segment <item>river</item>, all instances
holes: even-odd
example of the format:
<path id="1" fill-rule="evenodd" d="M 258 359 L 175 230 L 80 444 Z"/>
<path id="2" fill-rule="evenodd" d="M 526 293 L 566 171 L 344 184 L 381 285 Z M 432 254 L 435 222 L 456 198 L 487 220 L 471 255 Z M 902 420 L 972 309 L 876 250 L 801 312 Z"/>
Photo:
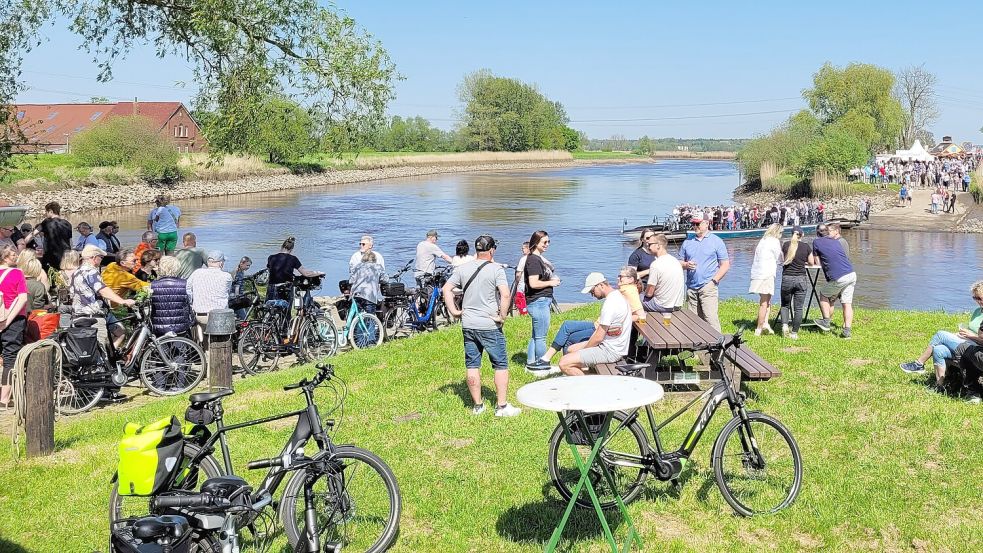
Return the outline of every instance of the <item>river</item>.
<path id="1" fill-rule="evenodd" d="M 635 226 L 665 215 L 677 203 L 713 204 L 730 202 L 739 177 L 733 162 L 679 160 L 645 164 L 608 165 L 550 170 L 447 174 L 275 192 L 180 201 L 183 230 L 197 233 L 199 247 L 224 250 L 231 270 L 240 256 L 248 255 L 261 267 L 289 234 L 298 238 L 295 252 L 306 266 L 327 272 L 325 294 L 337 294 L 335 282 L 347 277 L 347 264 L 363 233 L 375 236 L 375 249 L 384 255 L 389 273 L 413 258 L 416 245 L 431 227 L 440 231 L 439 245 L 451 256 L 458 239 L 472 240 L 481 233 L 491 233 L 500 243 L 497 260 L 514 265 L 520 254 L 520 245 L 537 228 L 549 231 L 552 244 L 546 255 L 555 264 L 563 282 L 556 294 L 560 302 L 586 301 L 580 291 L 585 275 L 594 270 L 613 278 L 634 247 L 620 238 L 623 219 Z M 854 305 L 864 307 L 962 311 L 972 308 L 968 285 L 979 278 L 983 245 L 981 235 L 863 230 L 844 231 L 859 278 Z M 726 241 L 733 267 L 720 286 L 723 297 L 747 297 L 748 276 L 756 239 Z M 89 212 L 83 217 L 95 226 L 103 219 L 118 219 L 122 244 L 135 245 L 145 225 L 147 207 L 116 212 Z"/>

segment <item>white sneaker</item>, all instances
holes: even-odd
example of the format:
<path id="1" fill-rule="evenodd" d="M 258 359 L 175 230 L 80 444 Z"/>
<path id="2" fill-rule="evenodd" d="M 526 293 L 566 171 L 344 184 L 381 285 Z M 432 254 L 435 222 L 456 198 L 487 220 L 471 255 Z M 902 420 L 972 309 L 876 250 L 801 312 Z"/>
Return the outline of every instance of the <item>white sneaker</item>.
<path id="1" fill-rule="evenodd" d="M 513 406 L 507 402 L 504 407 L 496 408 L 495 415 L 497 417 L 511 417 L 519 415 L 521 413 L 521 409 Z"/>
<path id="2" fill-rule="evenodd" d="M 762 328 L 756 328 L 754 332 L 754 335 L 757 336 L 761 336 L 762 334 Z"/>
<path id="3" fill-rule="evenodd" d="M 789 335 L 790 329 L 789 325 L 787 324 L 783 324 L 782 327 L 782 334 L 785 336 Z"/>
<path id="4" fill-rule="evenodd" d="M 485 405 L 482 403 L 481 405 L 477 405 L 473 406 L 472 410 L 472 414 L 475 415 L 481 415 L 486 409 Z"/>
<path id="5" fill-rule="evenodd" d="M 792 332 L 788 334 L 788 337 L 793 340 L 797 340 L 798 339 L 798 335 L 796 332 Z"/>
<path id="6" fill-rule="evenodd" d="M 773 335 L 775 334 L 773 330 L 770 326 L 770 324 L 766 324 L 763 328 L 763 333 L 767 335 Z"/>

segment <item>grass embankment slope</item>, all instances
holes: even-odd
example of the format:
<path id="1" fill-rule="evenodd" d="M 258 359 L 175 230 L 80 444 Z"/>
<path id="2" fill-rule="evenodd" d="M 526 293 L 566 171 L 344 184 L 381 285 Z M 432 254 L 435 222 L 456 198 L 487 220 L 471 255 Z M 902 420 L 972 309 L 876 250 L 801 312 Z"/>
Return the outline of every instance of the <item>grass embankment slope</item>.
<path id="1" fill-rule="evenodd" d="M 695 454 L 695 468 L 683 474 L 684 486 L 678 498 L 667 485 L 650 481 L 645 495 L 629 508 L 645 540 L 645 550 L 696 551 L 824 550 L 829 551 L 983 551 L 982 410 L 925 390 L 922 379 L 900 373 L 896 364 L 914 357 L 937 328 L 955 328 L 960 315 L 858 310 L 853 341 L 806 331 L 796 343 L 776 336 L 749 338 L 752 348 L 782 369 L 785 375 L 768 383 L 752 383 L 752 407 L 777 417 L 793 429 L 806 464 L 802 493 L 792 508 L 775 516 L 747 519 L 735 517 L 717 492 L 709 463 L 709 448 L 726 415 L 719 412 Z M 547 481 L 545 445 L 557 418 L 550 413 L 525 409 L 518 418 L 471 417 L 466 405 L 459 329 L 454 328 L 335 358 L 338 371 L 351 385 L 343 423 L 334 438 L 373 449 L 393 467 L 402 489 L 404 509 L 396 552 L 541 551 L 564 507 Z M 125 421 L 150 421 L 185 409 L 184 397 L 156 400 L 128 411 L 117 408 L 57 421 L 55 455 L 44 459 L 13 461 L 8 443 L 0 447 L 0 550 L 17 551 L 13 543 L 32 551 L 89 552 L 103 547 L 106 537 L 106 505 L 120 431 Z M 294 394 L 283 393 L 280 387 L 311 373 L 304 367 L 236 382 L 237 393 L 226 402 L 229 421 L 276 413 L 303 402 Z M 239 431 L 231 441 L 235 466 L 277 453 L 292 429 L 283 423 Z M 606 546 L 592 512 L 577 512 L 562 543 L 573 551 L 604 551 Z M 745 301 L 727 301 L 720 309 L 726 332 L 748 323 L 755 306 Z M 510 354 L 524 351 L 529 334 L 529 320 L 512 318 L 506 326 Z M 522 353 L 514 361 L 512 391 L 531 379 L 521 369 Z M 597 305 L 568 312 L 564 318 L 596 317 Z M 689 417 L 669 433 L 669 443 L 678 442 L 693 418 Z M 671 398 L 657 407 L 663 417 L 682 402 Z M 490 371 L 485 376 L 487 402 L 493 397 Z M 620 537 L 626 531 L 616 515 L 609 514 Z M 255 482 L 261 475 L 245 474 Z"/>

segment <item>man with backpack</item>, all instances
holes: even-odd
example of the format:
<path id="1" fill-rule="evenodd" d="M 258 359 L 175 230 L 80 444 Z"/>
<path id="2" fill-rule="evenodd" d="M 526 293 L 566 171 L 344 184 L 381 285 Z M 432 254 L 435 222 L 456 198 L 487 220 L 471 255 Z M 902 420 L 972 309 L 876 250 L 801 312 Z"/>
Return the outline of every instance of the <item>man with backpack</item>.
<path id="1" fill-rule="evenodd" d="M 147 230 L 151 230 L 157 233 L 158 239 L 158 248 L 167 255 L 175 250 L 177 242 L 179 221 L 182 214 L 180 208 L 170 204 L 170 196 L 160 195 L 155 199 L 156 207 L 148 214 Z"/>
<path id="2" fill-rule="evenodd" d="M 507 398 L 509 379 L 507 349 L 502 327 L 509 308 L 510 291 L 503 266 L 494 262 L 493 258 L 497 245 L 493 237 L 484 234 L 475 240 L 476 259 L 458 266 L 442 289 L 444 301 L 451 315 L 461 318 L 467 378 L 466 382 L 473 401 L 472 414 L 479 415 L 486 410 L 481 395 L 481 385 L 480 370 L 483 352 L 487 352 L 495 375 L 494 379 L 497 396 L 495 417 L 509 417 L 519 415 L 522 410 L 509 404 Z M 462 289 L 462 308 L 458 310 L 454 300 L 454 288 Z"/>

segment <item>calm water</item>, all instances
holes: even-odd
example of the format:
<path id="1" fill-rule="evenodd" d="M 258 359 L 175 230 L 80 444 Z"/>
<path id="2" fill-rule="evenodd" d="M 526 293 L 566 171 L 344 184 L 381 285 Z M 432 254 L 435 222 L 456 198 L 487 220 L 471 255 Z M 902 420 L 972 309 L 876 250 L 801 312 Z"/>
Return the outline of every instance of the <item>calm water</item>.
<path id="1" fill-rule="evenodd" d="M 441 175 L 277 192 L 182 201 L 182 231 L 195 231 L 200 247 L 222 249 L 230 259 L 229 268 L 244 254 L 253 258 L 257 269 L 289 234 L 297 238 L 296 254 L 309 267 L 327 272 L 326 293 L 337 293 L 333 283 L 347 277 L 347 262 L 363 233 L 375 236 L 375 248 L 385 256 L 389 273 L 413 258 L 415 247 L 429 228 L 439 229 L 441 248 L 451 256 L 457 241 L 490 232 L 500 243 L 497 260 L 514 265 L 521 245 L 535 229 L 546 229 L 553 240 L 547 255 L 555 264 L 564 284 L 556 291 L 559 301 L 582 301 L 587 298 L 579 293 L 585 274 L 595 270 L 613 277 L 635 246 L 620 239 L 621 222 L 627 218 L 631 226 L 642 224 L 684 202 L 704 204 L 729 202 L 739 176 L 731 162 L 695 161 L 663 161 L 656 164 L 617 165 L 556 170 Z M 957 310 L 970 309 L 968 284 L 980 277 L 983 237 L 971 235 L 853 230 L 844 232 L 860 279 L 855 300 L 857 306 Z M 721 287 L 724 296 L 745 296 L 756 239 L 727 241 L 733 265 Z M 112 217 L 121 223 L 120 238 L 124 245 L 138 243 L 149 207 L 127 213 L 90 213 L 83 216 L 93 224 Z"/>

